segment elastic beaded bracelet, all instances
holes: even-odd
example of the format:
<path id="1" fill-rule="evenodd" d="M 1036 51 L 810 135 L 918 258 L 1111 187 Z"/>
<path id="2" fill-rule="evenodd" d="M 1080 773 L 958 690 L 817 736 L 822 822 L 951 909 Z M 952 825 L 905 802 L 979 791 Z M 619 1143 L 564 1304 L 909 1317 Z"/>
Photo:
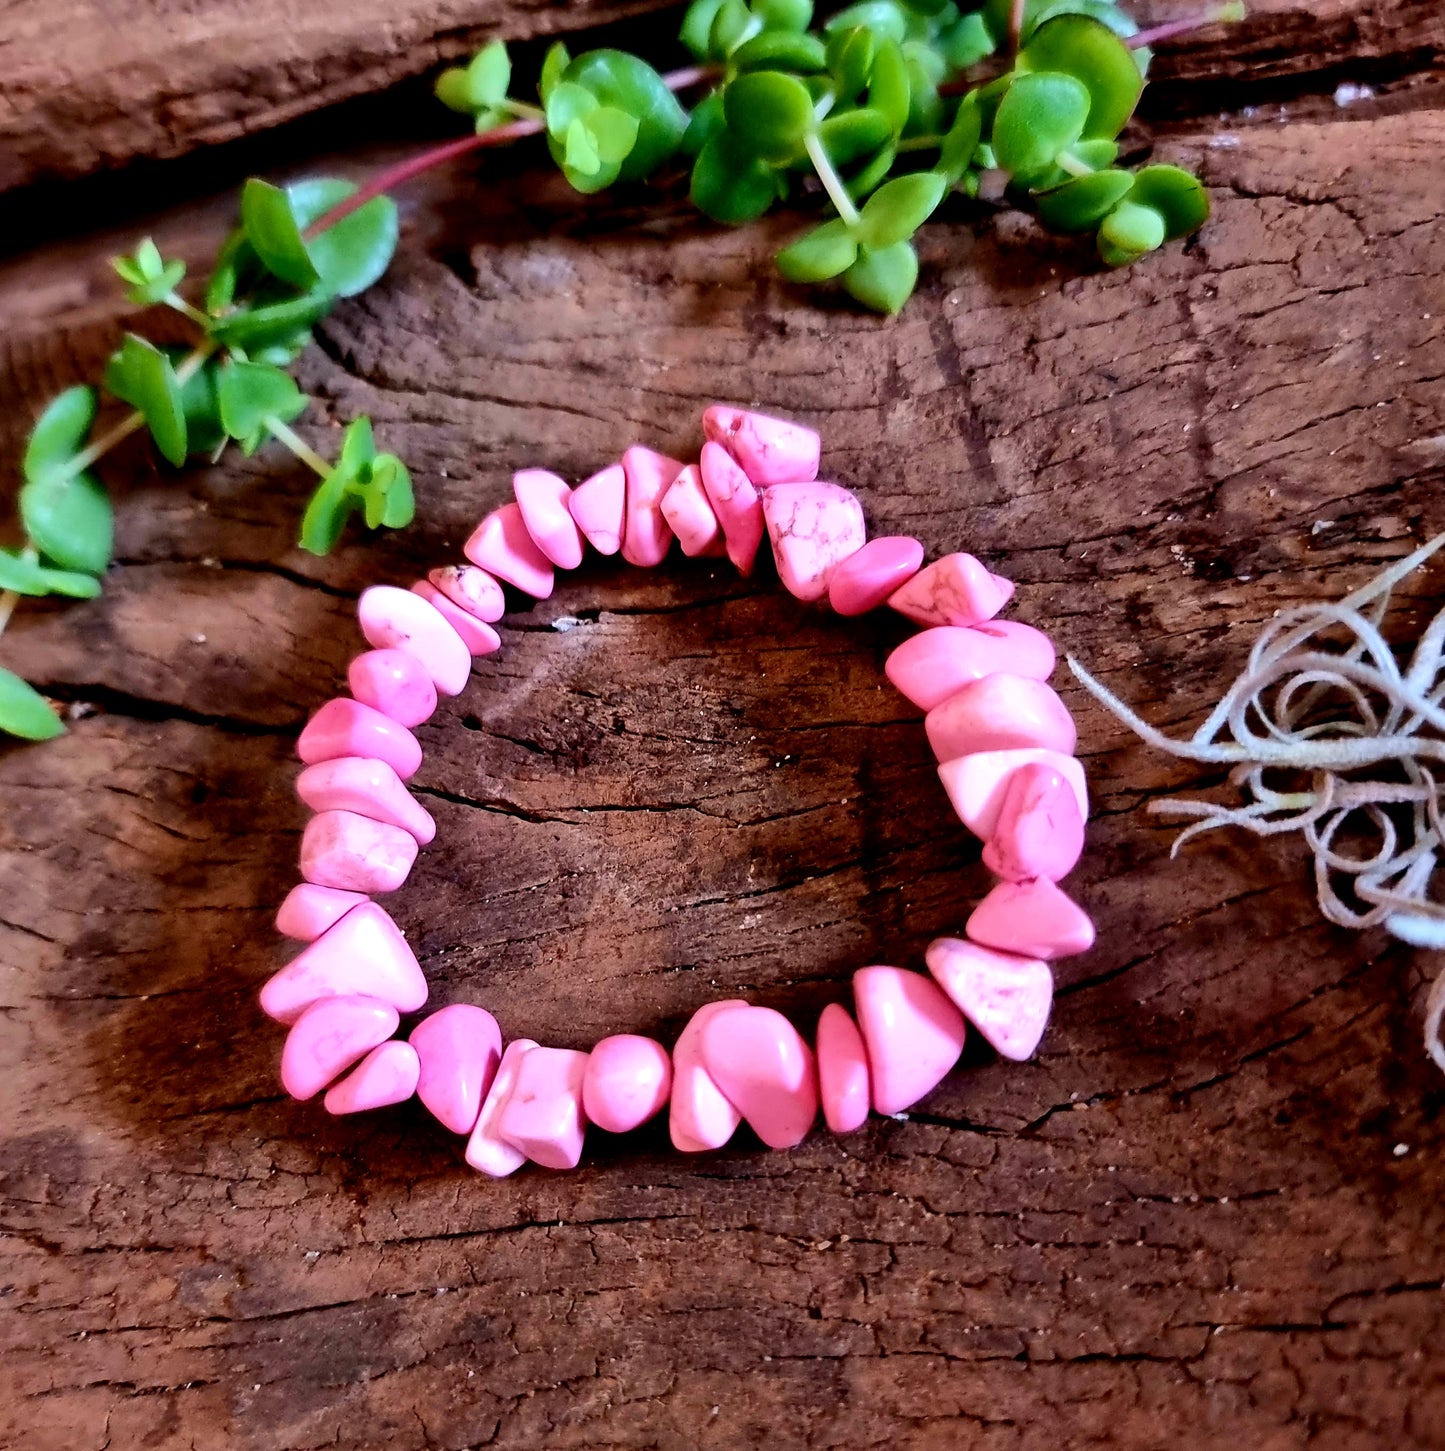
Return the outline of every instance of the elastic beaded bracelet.
<path id="1" fill-rule="evenodd" d="M 398 1103 L 415 1095 L 448 1130 L 469 1136 L 465 1158 L 476 1170 L 502 1177 L 528 1161 L 557 1170 L 578 1164 L 587 1126 L 626 1133 L 669 1106 L 672 1143 L 685 1152 L 721 1147 L 743 1121 L 772 1149 L 801 1143 L 821 1111 L 831 1132 L 855 1131 L 870 1112 L 899 1114 L 932 1090 L 960 1058 L 967 1020 L 1006 1059 L 1032 1055 L 1053 1002 L 1049 961 L 1090 948 L 1093 924 L 1057 885 L 1081 856 L 1088 799 L 1071 714 L 1047 683 L 1056 659 L 1047 636 L 1027 625 L 994 620 L 1014 588 L 970 555 L 955 552 L 925 567 L 923 545 L 908 537 L 867 538 L 861 506 L 849 490 L 817 478 L 821 440 L 810 428 L 754 413 L 716 405 L 705 410 L 699 462 L 687 465 L 639 445 L 574 489 L 546 469 L 515 474 L 514 500 L 483 519 L 463 548 L 469 563 L 439 568 L 407 590 L 377 585 L 362 593 L 357 614 L 369 648 L 349 666 L 350 695 L 326 702 L 300 733 L 298 796 L 314 812 L 301 839 L 302 878 L 278 911 L 278 931 L 310 944 L 261 989 L 262 1010 L 289 1029 L 281 1057 L 281 1083 L 298 1100 L 325 1091 L 325 1108 L 337 1115 Z M 794 596 L 854 617 L 886 604 L 924 628 L 888 656 L 886 676 L 925 716 L 941 779 L 961 822 L 984 842 L 983 860 L 999 880 L 968 918 L 964 939 L 939 938 L 926 949 L 927 974 L 875 964 L 854 973 L 854 1014 L 838 1003 L 824 1008 L 811 1046 L 781 1012 L 735 1000 L 705 1004 L 688 1022 L 670 1052 L 648 1036 L 611 1035 L 586 1053 L 504 1038 L 491 1013 L 466 1003 L 443 1007 L 397 1039 L 400 1018 L 425 1006 L 428 984 L 403 934 L 371 895 L 399 889 L 436 827 L 405 785 L 423 759 L 412 729 L 467 686 L 473 657 L 498 650 L 505 584 L 540 599 L 551 595 L 555 570 L 577 568 L 587 545 L 645 568 L 662 562 L 675 537 L 688 556 L 726 557 L 747 576 L 766 533 L 782 583 Z"/>

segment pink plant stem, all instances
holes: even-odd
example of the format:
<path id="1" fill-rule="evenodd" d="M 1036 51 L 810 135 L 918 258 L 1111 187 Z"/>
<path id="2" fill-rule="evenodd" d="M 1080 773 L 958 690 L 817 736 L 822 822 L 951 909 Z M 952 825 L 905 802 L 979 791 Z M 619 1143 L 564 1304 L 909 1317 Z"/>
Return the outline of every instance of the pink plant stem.
<path id="1" fill-rule="evenodd" d="M 346 218 L 377 197 L 387 194 L 414 177 L 477 149 L 509 143 L 544 131 L 543 121 L 525 118 L 494 129 L 466 136 L 430 149 L 382 171 L 307 227 L 303 235 L 309 241 Z M 711 79 L 717 72 L 713 66 L 692 66 L 663 75 L 664 83 L 674 92 L 687 89 Z"/>
<path id="2" fill-rule="evenodd" d="M 1141 31 L 1125 40 L 1127 47 L 1137 49 L 1167 41 L 1217 23 L 1225 23 L 1232 18 L 1231 7 L 1216 6 L 1204 11 Z"/>

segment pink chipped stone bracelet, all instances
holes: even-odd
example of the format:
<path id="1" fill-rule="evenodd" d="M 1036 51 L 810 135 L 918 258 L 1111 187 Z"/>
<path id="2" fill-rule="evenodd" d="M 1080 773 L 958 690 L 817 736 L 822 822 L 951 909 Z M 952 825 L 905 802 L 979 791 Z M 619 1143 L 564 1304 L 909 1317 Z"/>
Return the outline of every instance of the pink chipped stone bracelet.
<path id="1" fill-rule="evenodd" d="M 1023 1061 L 1036 1050 L 1053 1002 L 1052 960 L 1088 950 L 1095 934 L 1088 916 L 1056 885 L 1078 863 L 1089 802 L 1072 717 L 1048 682 L 1056 657 L 1047 636 L 1025 624 L 995 620 L 1015 588 L 967 553 L 928 563 L 917 539 L 867 536 L 861 504 L 845 487 L 818 479 L 821 440 L 810 428 L 756 413 L 715 405 L 704 412 L 701 458 L 688 464 L 639 445 L 575 488 L 547 469 L 518 471 L 512 501 L 484 518 L 464 546 L 468 563 L 444 566 L 406 589 L 379 584 L 362 593 L 357 616 L 368 646 L 347 671 L 351 695 L 326 702 L 300 734 L 298 796 L 314 812 L 301 839 L 302 878 L 277 913 L 277 930 L 308 945 L 262 988 L 261 1008 L 288 1029 L 280 1068 L 284 1088 L 301 1101 L 323 1092 L 326 1109 L 339 1115 L 417 1099 L 451 1132 L 467 1136 L 466 1161 L 484 1174 L 506 1176 L 527 1162 L 559 1170 L 579 1163 L 588 1126 L 624 1134 L 668 1108 L 672 1143 L 686 1153 L 722 1147 L 744 1121 L 772 1149 L 800 1144 L 821 1116 L 832 1133 L 854 1132 L 872 1112 L 898 1115 L 929 1093 L 959 1060 L 968 1022 L 1002 1057 Z M 675 537 L 689 556 L 724 557 L 747 575 L 766 536 L 782 583 L 796 597 L 853 617 L 886 605 L 922 627 L 887 658 L 888 680 L 922 712 L 946 793 L 999 881 L 968 918 L 962 938 L 938 938 L 926 951 L 927 974 L 886 965 L 865 965 L 853 975 L 853 1007 L 827 1005 L 810 1043 L 781 1012 L 735 999 L 702 1006 L 669 1050 L 645 1035 L 612 1035 L 584 1053 L 505 1037 L 492 1014 L 468 1003 L 445 1006 L 397 1036 L 403 1017 L 424 1007 L 428 984 L 406 939 L 373 895 L 399 889 L 436 826 L 406 785 L 423 758 L 412 729 L 467 686 L 473 657 L 498 650 L 505 584 L 540 599 L 551 595 L 556 571 L 577 568 L 588 546 L 646 568 L 663 561 Z"/>

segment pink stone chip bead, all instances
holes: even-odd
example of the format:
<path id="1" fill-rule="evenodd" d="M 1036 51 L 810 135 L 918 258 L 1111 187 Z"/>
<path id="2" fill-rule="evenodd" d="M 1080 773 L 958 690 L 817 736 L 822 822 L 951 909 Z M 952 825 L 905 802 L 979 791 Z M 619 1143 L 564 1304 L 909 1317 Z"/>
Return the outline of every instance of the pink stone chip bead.
<path id="1" fill-rule="evenodd" d="M 964 687 L 928 713 L 924 722 L 929 741 L 940 763 L 973 753 L 1014 749 L 1041 748 L 1071 755 L 1078 736 L 1073 718 L 1057 693 L 1049 685 L 1022 675 L 998 671 Z"/>
<path id="2" fill-rule="evenodd" d="M 727 450 L 714 441 L 703 445 L 699 466 L 704 488 L 724 535 L 728 557 L 744 576 L 750 575 L 765 531 L 761 496 L 753 483 Z"/>
<path id="3" fill-rule="evenodd" d="M 528 531 L 519 506 L 514 501 L 493 511 L 482 520 L 464 545 L 463 552 L 472 563 L 495 577 L 536 598 L 548 598 L 552 592 L 555 578 L 552 563 L 538 548 Z"/>
<path id="4" fill-rule="evenodd" d="M 370 894 L 394 891 L 404 883 L 418 852 L 417 839 L 406 830 L 345 810 L 327 810 L 312 816 L 303 833 L 300 856 L 302 878 L 314 884 Z"/>
<path id="5" fill-rule="evenodd" d="M 939 938 L 929 945 L 925 955 L 929 971 L 960 1011 L 1001 1056 L 1020 1062 L 1032 1056 L 1049 1019 L 1053 994 L 1053 976 L 1045 961 L 1004 953 L 956 938 Z"/>
<path id="6" fill-rule="evenodd" d="M 465 1157 L 470 1166 L 493 1177 L 506 1177 L 526 1163 L 526 1154 L 497 1136 L 496 1126 L 515 1083 L 523 1056 L 539 1047 L 533 1040 L 517 1039 L 507 1045 L 490 1088 L 484 1097 L 480 1114 L 468 1142 Z"/>
<path id="7" fill-rule="evenodd" d="M 1051 961 L 1086 952 L 1095 942 L 1095 929 L 1090 919 L 1066 894 L 1044 877 L 1021 883 L 999 882 L 972 912 L 965 929 L 969 939 L 1004 952 Z"/>
<path id="8" fill-rule="evenodd" d="M 437 567 L 429 572 L 428 581 L 457 606 L 484 623 L 495 623 L 505 615 L 505 598 L 501 585 L 484 570 L 471 565 Z"/>
<path id="9" fill-rule="evenodd" d="M 282 1051 L 281 1080 L 286 1091 L 297 1100 L 307 1101 L 375 1047 L 390 1038 L 398 1024 L 398 1013 L 390 1004 L 359 995 L 324 998 L 307 1008 L 290 1028 Z"/>
<path id="10" fill-rule="evenodd" d="M 760 485 L 788 482 L 806 482 L 817 478 L 820 456 L 820 437 L 816 431 L 798 423 L 723 405 L 711 405 L 703 413 L 704 434 L 707 439 L 728 449 L 754 483 Z"/>
<path id="11" fill-rule="evenodd" d="M 416 773 L 422 761 L 421 746 L 407 728 L 380 711 L 355 700 L 339 697 L 322 706 L 303 729 L 297 741 L 297 755 L 306 764 L 347 756 L 358 756 L 385 760 L 404 781 Z"/>
<path id="12" fill-rule="evenodd" d="M 501 646 L 501 639 L 496 630 L 455 603 L 427 579 L 413 583 L 411 591 L 432 606 L 452 628 L 473 657 L 494 654 Z"/>
<path id="13" fill-rule="evenodd" d="M 661 509 L 662 496 L 684 467 L 680 462 L 641 445 L 633 445 L 624 452 L 622 463 L 626 479 L 626 516 L 622 549 L 623 559 L 636 566 L 651 568 L 665 559 L 673 537 Z"/>
<path id="14" fill-rule="evenodd" d="M 966 1029 L 961 1013 L 933 981 L 919 973 L 888 966 L 871 966 L 854 973 L 854 988 L 859 1024 L 867 1050 L 874 1110 L 882 1114 L 898 1114 L 926 1095 L 946 1076 L 962 1052 Z"/>
<path id="15" fill-rule="evenodd" d="M 724 1009 L 747 1005 L 740 1000 L 725 1000 L 704 1005 L 692 1016 L 673 1047 L 673 1081 L 670 1105 L 670 1134 L 674 1147 L 683 1152 L 697 1152 L 720 1147 L 730 1139 L 742 1120 L 738 1110 L 724 1095 L 707 1071 L 701 1054 L 701 1033 L 709 1018 Z"/>
<path id="16" fill-rule="evenodd" d="M 954 553 L 937 560 L 916 574 L 889 599 L 888 605 L 918 623 L 929 626 L 974 626 L 990 619 L 1002 609 L 1015 592 L 1012 582 L 989 572 L 983 564 L 970 554 Z"/>
<path id="17" fill-rule="evenodd" d="M 1006 881 L 1025 881 L 1039 876 L 1055 882 L 1070 874 L 1083 852 L 1085 825 L 1072 787 L 1060 772 L 1043 763 L 1021 766 L 1008 777 L 995 827 L 981 854 L 988 868 Z"/>
<path id="18" fill-rule="evenodd" d="M 371 1110 L 404 1102 L 416 1091 L 420 1064 L 415 1050 L 405 1042 L 390 1040 L 376 1047 L 344 1078 L 329 1089 L 324 1100 L 325 1109 L 334 1116 Z"/>
<path id="19" fill-rule="evenodd" d="M 369 900 L 364 894 L 319 886 L 303 882 L 292 888 L 277 913 L 276 930 L 283 935 L 304 942 L 311 942 L 323 934 L 354 907 Z"/>
<path id="20" fill-rule="evenodd" d="M 982 840 L 988 841 L 995 833 L 1007 787 L 1013 772 L 1027 765 L 1040 764 L 1061 775 L 1075 794 L 1081 820 L 1088 817 L 1088 801 L 1083 769 L 1075 758 L 1047 749 L 1017 749 L 976 753 L 946 762 L 939 767 L 939 773 L 956 813 L 965 826 Z"/>
<path id="21" fill-rule="evenodd" d="M 439 692 L 455 696 L 465 688 L 471 672 L 471 655 L 454 629 L 430 603 L 407 590 L 384 585 L 371 587 L 363 592 L 358 603 L 358 617 L 362 631 L 369 644 L 379 649 L 396 648 L 407 650 L 423 664 Z"/>
<path id="22" fill-rule="evenodd" d="M 672 1061 L 665 1047 L 651 1038 L 631 1034 L 611 1035 L 596 1044 L 589 1055 L 583 1082 L 583 1107 L 587 1120 L 605 1131 L 615 1133 L 628 1132 L 655 1116 L 668 1103 L 672 1081 Z"/>
<path id="23" fill-rule="evenodd" d="M 341 995 L 360 994 L 386 1002 L 401 1012 L 414 1012 L 427 1002 L 427 981 L 409 945 L 386 911 L 377 904 L 365 900 L 344 915 L 263 985 L 259 1002 L 266 1015 L 283 1024 L 293 1023 L 307 1007 L 323 998 Z"/>
<path id="24" fill-rule="evenodd" d="M 614 555 L 621 548 L 626 516 L 626 475 L 621 462 L 605 468 L 573 489 L 569 502 L 569 509 L 574 520 L 595 549 L 603 555 Z"/>
<path id="25" fill-rule="evenodd" d="M 558 1170 L 574 1169 L 581 1157 L 587 1125 L 582 1106 L 582 1087 L 588 1056 L 586 1052 L 538 1046 L 523 1055 L 518 1064 L 515 1082 L 496 1121 L 495 1131 L 502 1140 L 542 1167 Z"/>
<path id="26" fill-rule="evenodd" d="M 524 469 L 513 475 L 514 494 L 529 534 L 540 551 L 558 568 L 569 570 L 579 567 L 583 556 L 583 537 L 569 509 L 571 490 L 560 476 L 545 469 Z"/>
<path id="27" fill-rule="evenodd" d="M 684 554 L 691 557 L 707 554 L 722 538 L 721 528 L 703 487 L 700 466 L 693 464 L 684 468 L 668 488 L 661 499 L 661 509 L 666 522 L 678 539 Z"/>
<path id="28" fill-rule="evenodd" d="M 404 727 L 411 727 L 424 723 L 435 712 L 438 701 L 436 688 L 422 663 L 406 650 L 390 648 L 364 652 L 353 659 L 348 669 L 348 684 L 356 700 L 380 712 Z"/>
<path id="29" fill-rule="evenodd" d="M 824 1008 L 817 1028 L 816 1049 L 820 1093 L 825 1120 L 830 1130 L 837 1134 L 853 1132 L 866 1121 L 870 1106 L 870 1077 L 866 1050 L 861 1031 L 845 1007 L 835 1003 Z"/>
<path id="30" fill-rule="evenodd" d="M 861 506 L 853 493 L 833 483 L 817 481 L 802 483 L 782 483 L 769 486 L 763 493 L 764 516 L 780 578 L 791 594 L 807 603 L 826 596 L 834 570 L 866 543 L 866 527 Z"/>
<path id="31" fill-rule="evenodd" d="M 478 1006 L 458 1003 L 445 1006 L 416 1025 L 408 1038 L 421 1063 L 416 1092 L 422 1103 L 447 1128 L 457 1134 L 470 1134 L 476 1125 L 483 1102 L 497 1074 L 502 1052 L 501 1031 L 493 1015 Z"/>
<path id="32" fill-rule="evenodd" d="M 819 1095 L 816 1065 L 811 1048 L 788 1020 L 774 1009 L 743 1004 L 711 1015 L 699 1030 L 699 1044 L 703 1065 L 714 1082 L 763 1142 L 773 1149 L 793 1148 L 804 1139 L 818 1115 Z"/>
<path id="33" fill-rule="evenodd" d="M 1012 621 L 989 621 L 975 627 L 942 626 L 926 629 L 900 644 L 889 656 L 884 667 L 889 680 L 906 698 L 925 711 L 932 710 L 967 684 L 1002 670 L 1046 682 L 1055 667 L 1055 649 L 1046 635 L 1033 627 Z"/>
<path id="34" fill-rule="evenodd" d="M 419 845 L 427 845 L 435 838 L 436 828 L 432 817 L 414 798 L 392 768 L 383 761 L 356 757 L 342 757 L 313 765 L 302 772 L 296 783 L 296 792 L 301 801 L 318 813 L 337 810 L 359 814 L 373 820 L 402 828 L 411 834 Z"/>
<path id="35" fill-rule="evenodd" d="M 829 582 L 829 603 L 837 614 L 847 617 L 861 615 L 881 606 L 910 578 L 920 569 L 925 552 L 920 541 L 906 536 L 881 536 L 868 542 L 836 567 Z"/>

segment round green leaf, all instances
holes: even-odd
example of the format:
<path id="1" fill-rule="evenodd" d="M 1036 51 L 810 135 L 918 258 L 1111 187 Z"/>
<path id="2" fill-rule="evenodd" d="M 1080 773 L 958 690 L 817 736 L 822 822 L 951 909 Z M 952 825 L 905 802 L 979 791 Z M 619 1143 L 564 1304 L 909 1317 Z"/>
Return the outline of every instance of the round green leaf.
<path id="1" fill-rule="evenodd" d="M 94 421 L 97 408 L 97 396 L 93 387 L 78 385 L 61 392 L 44 410 L 33 428 L 22 462 L 22 472 L 25 479 L 33 481 L 66 464 L 84 445 Z"/>
<path id="2" fill-rule="evenodd" d="M 434 94 L 439 101 L 450 110 L 464 114 L 473 114 L 475 110 L 472 100 L 466 69 L 460 66 L 448 68 L 442 72 L 434 85 Z"/>
<path id="3" fill-rule="evenodd" d="M 302 549 L 313 554 L 323 556 L 329 553 L 339 538 L 351 513 L 359 506 L 360 500 L 348 491 L 344 479 L 334 472 L 319 485 L 309 501 L 302 520 L 298 542 Z"/>
<path id="4" fill-rule="evenodd" d="M 27 555 L 8 550 L 0 550 L 0 589 L 31 597 L 58 594 L 74 598 L 88 599 L 97 597 L 101 591 L 100 581 L 91 574 L 48 567 Z"/>
<path id="5" fill-rule="evenodd" d="M 878 46 L 870 73 L 867 95 L 868 105 L 883 114 L 895 136 L 901 134 L 909 118 L 911 101 L 911 88 L 907 62 L 897 41 L 888 38 Z"/>
<path id="6" fill-rule="evenodd" d="M 560 81 L 571 60 L 570 52 L 563 41 L 555 41 L 547 50 L 541 70 L 538 89 L 539 96 L 545 106 L 554 88 Z"/>
<path id="7" fill-rule="evenodd" d="M 903 134 L 910 136 L 936 135 L 941 125 L 943 105 L 939 92 L 941 66 L 935 54 L 927 48 L 910 45 L 905 55 L 910 87 L 909 110 Z"/>
<path id="8" fill-rule="evenodd" d="M 965 70 L 991 55 L 996 47 L 981 14 L 975 12 L 964 16 L 940 33 L 936 42 L 940 55 L 953 71 Z"/>
<path id="9" fill-rule="evenodd" d="M 1108 169 L 1071 179 L 1047 191 L 1039 193 L 1035 199 L 1038 215 L 1045 225 L 1056 231 L 1068 233 L 1088 231 L 1096 227 L 1121 199 L 1128 194 L 1133 184 L 1133 177 L 1123 170 Z"/>
<path id="10" fill-rule="evenodd" d="M 827 68 L 834 81 L 835 92 L 840 102 L 851 103 L 865 87 L 872 69 L 877 43 L 872 31 L 862 27 L 829 31 L 826 47 Z"/>
<path id="11" fill-rule="evenodd" d="M 709 93 L 693 110 L 680 149 L 687 155 L 695 158 L 713 134 L 725 127 L 725 120 L 723 112 L 723 94 L 720 89 Z"/>
<path id="12" fill-rule="evenodd" d="M 892 131 L 886 118 L 879 112 L 867 107 L 828 116 L 819 126 L 819 136 L 825 152 L 836 167 L 843 168 L 872 155 L 889 141 Z"/>
<path id="13" fill-rule="evenodd" d="M 1022 75 L 1015 81 L 1001 101 L 993 124 L 992 143 L 998 165 L 1016 176 L 1026 177 L 1053 165 L 1057 154 L 1079 138 L 1090 107 L 1090 95 L 1084 84 L 1074 77 L 1060 73 Z"/>
<path id="14" fill-rule="evenodd" d="M 285 191 L 259 178 L 252 177 L 243 186 L 241 201 L 242 227 L 252 247 L 267 269 L 282 280 L 300 289 L 310 289 L 321 280 L 301 234 L 302 226 L 293 212 L 291 201 Z"/>
<path id="15" fill-rule="evenodd" d="M 129 404 L 143 415 L 160 453 L 177 468 L 185 462 L 188 444 L 184 405 L 179 384 L 170 357 L 136 334 L 126 334 L 120 350 L 110 359 L 105 376 L 105 386 L 116 397 Z"/>
<path id="16" fill-rule="evenodd" d="M 744 0 L 723 0 L 714 18 L 709 35 L 709 54 L 712 58 L 721 60 L 729 56 L 734 49 L 758 29 Z"/>
<path id="17" fill-rule="evenodd" d="M 872 310 L 888 315 L 896 314 L 911 295 L 917 279 L 918 265 L 916 254 L 910 242 L 900 242 L 886 249 L 861 252 L 859 258 L 843 275 L 843 287 L 857 300 Z"/>
<path id="18" fill-rule="evenodd" d="M 752 0 L 752 10 L 769 32 L 802 32 L 807 30 L 812 21 L 814 8 L 813 0 Z"/>
<path id="19" fill-rule="evenodd" d="M 1164 243 L 1166 231 L 1165 220 L 1159 212 L 1125 199 L 1104 220 L 1099 230 L 1098 244 L 1101 257 L 1110 266 L 1125 266 Z"/>
<path id="20" fill-rule="evenodd" d="M 786 280 L 796 283 L 816 283 L 838 276 L 849 268 L 857 258 L 858 246 L 842 219 L 833 219 L 812 230 L 778 253 L 775 260 L 780 273 Z"/>
<path id="21" fill-rule="evenodd" d="M 231 360 L 220 369 L 216 383 L 220 420 L 226 434 L 237 441 L 248 442 L 263 433 L 267 419 L 275 418 L 284 423 L 292 421 L 304 411 L 308 401 L 289 374 L 277 368 L 261 364 Z"/>
<path id="22" fill-rule="evenodd" d="M 113 511 L 104 487 L 88 470 L 70 478 L 56 473 L 27 483 L 19 493 L 18 503 L 21 522 L 29 539 L 44 557 L 62 568 L 99 576 L 111 558 L 113 535 Z"/>
<path id="23" fill-rule="evenodd" d="M 1152 208 L 1164 218 L 1167 240 L 1177 240 L 1196 232 L 1210 217 L 1210 204 L 1208 193 L 1196 177 L 1180 168 L 1165 163 L 1144 167 L 1134 178 L 1130 201 Z"/>
<path id="24" fill-rule="evenodd" d="M 704 62 L 710 58 L 709 40 L 713 24 L 724 0 L 694 0 L 686 11 L 679 35 L 681 41 L 697 62 Z"/>
<path id="25" fill-rule="evenodd" d="M 1040 26 L 1018 57 L 1018 68 L 1035 73 L 1061 73 L 1071 75 L 1084 84 L 1090 95 L 1090 106 L 1081 134 L 1087 138 L 1117 136 L 1132 115 L 1142 93 L 1143 79 L 1130 49 L 1109 27 L 1087 16 L 1066 14 L 1057 17 Z"/>
<path id="26" fill-rule="evenodd" d="M 394 529 L 407 527 L 415 517 L 414 491 L 410 474 L 400 459 L 393 455 L 387 454 L 379 457 L 372 466 L 372 483 L 381 489 L 384 503 L 379 522 L 381 526 Z"/>
<path id="27" fill-rule="evenodd" d="M 603 49 L 580 55 L 568 66 L 563 79 L 590 92 L 601 105 L 624 111 L 638 121 L 638 135 L 617 176 L 626 183 L 649 175 L 677 151 L 688 125 L 688 116 L 657 71 L 636 57 L 620 51 Z"/>
<path id="28" fill-rule="evenodd" d="M 231 233 L 222 247 L 208 282 L 204 303 L 205 310 L 213 315 L 217 315 L 231 308 L 236 297 L 256 284 L 262 274 L 261 264 L 246 238 L 244 231 L 238 228 Z"/>
<path id="29" fill-rule="evenodd" d="M 862 245 L 873 250 L 887 249 L 909 238 L 937 207 L 946 191 L 947 179 L 938 172 L 928 171 L 901 176 L 882 185 L 866 202 L 855 234 Z"/>
<path id="30" fill-rule="evenodd" d="M 356 295 L 373 285 L 386 272 L 399 241 L 399 217 L 396 205 L 388 196 L 374 198 L 306 243 L 310 258 L 321 278 L 321 290 L 343 297 Z M 354 183 L 335 178 L 314 178 L 291 184 L 286 190 L 295 216 L 303 230 L 358 190 Z"/>
<path id="31" fill-rule="evenodd" d="M 756 219 L 767 212 L 779 195 L 778 179 L 773 170 L 741 146 L 727 129 L 715 133 L 705 144 L 697 158 L 691 177 L 691 199 L 697 209 L 714 221 L 729 225 L 739 225 Z"/>
<path id="32" fill-rule="evenodd" d="M 896 147 L 889 145 L 882 149 L 846 182 L 846 190 L 855 201 L 860 201 L 869 195 L 886 177 L 891 170 L 897 156 Z"/>
<path id="33" fill-rule="evenodd" d="M 950 182 L 956 182 L 971 167 L 982 133 L 983 118 L 980 108 L 973 97 L 969 95 L 960 105 L 953 122 L 942 143 L 938 168 Z"/>
<path id="34" fill-rule="evenodd" d="M 219 318 L 211 326 L 211 336 L 223 345 L 239 347 L 249 353 L 272 347 L 292 348 L 304 343 L 311 327 L 331 310 L 334 299 L 329 293 L 319 291 L 286 301 L 265 304 Z"/>
<path id="35" fill-rule="evenodd" d="M 469 96 L 474 110 L 494 107 L 506 98 L 511 78 L 511 63 L 505 43 L 499 40 L 492 40 L 473 57 L 466 70 L 466 78 Z"/>
<path id="36" fill-rule="evenodd" d="M 823 42 L 814 36 L 770 29 L 737 47 L 731 58 L 732 67 L 739 73 L 770 69 L 802 74 L 821 73 L 826 67 L 826 50 Z"/>
<path id="37" fill-rule="evenodd" d="M 724 95 L 724 111 L 729 130 L 745 147 L 765 159 L 784 164 L 801 150 L 806 136 L 814 124 L 813 102 L 807 89 L 796 77 L 775 71 L 763 71 L 740 76 L 727 85 Z"/>
<path id="38" fill-rule="evenodd" d="M 42 741 L 52 739 L 64 733 L 66 728 L 58 716 L 38 693 L 17 675 L 0 666 L 0 730 L 19 738 L 34 741 Z"/>
<path id="39" fill-rule="evenodd" d="M 1080 139 L 1068 149 L 1074 158 L 1095 170 L 1103 170 L 1113 166 L 1118 157 L 1120 148 L 1117 142 L 1110 138 Z"/>
<path id="40" fill-rule="evenodd" d="M 908 36 L 909 18 L 903 7 L 894 0 L 863 0 L 863 3 L 851 5 L 831 16 L 824 27 L 829 32 L 857 27 L 863 27 L 871 31 L 877 39 L 890 39 L 899 44 Z"/>
<path id="41" fill-rule="evenodd" d="M 211 454 L 226 436 L 220 422 L 219 405 L 216 393 L 216 379 L 219 363 L 212 357 L 180 384 L 182 409 L 186 425 L 188 454 L 192 456 Z M 175 369 L 185 357 L 187 352 L 178 346 L 162 349 Z"/>
<path id="42" fill-rule="evenodd" d="M 587 119 L 585 125 L 590 134 L 598 156 L 603 164 L 620 165 L 629 154 L 639 135 L 639 124 L 633 116 L 614 107 L 600 106 Z"/>

